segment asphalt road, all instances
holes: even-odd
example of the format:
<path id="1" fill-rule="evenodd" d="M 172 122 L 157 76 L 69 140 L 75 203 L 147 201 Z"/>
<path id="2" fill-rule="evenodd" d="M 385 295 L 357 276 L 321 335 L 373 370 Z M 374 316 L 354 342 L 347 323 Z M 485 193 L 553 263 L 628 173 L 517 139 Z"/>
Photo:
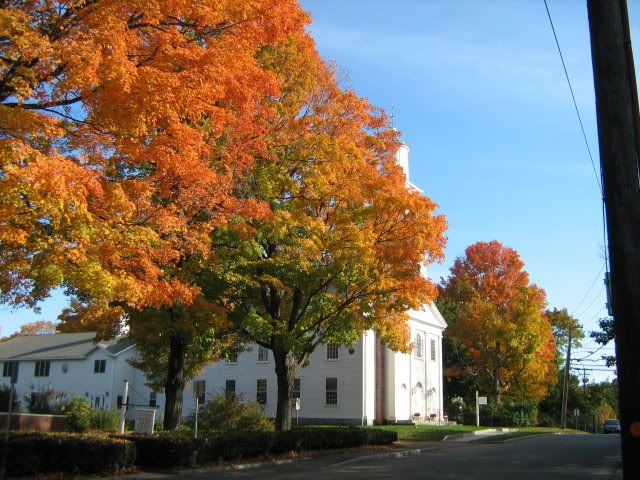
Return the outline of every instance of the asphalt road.
<path id="1" fill-rule="evenodd" d="M 216 472 L 188 475 L 189 479 L 198 480 L 207 478 L 224 479 L 341 479 L 409 479 L 420 478 L 437 480 L 482 479 L 493 480 L 610 479 L 620 458 L 619 435 L 539 435 L 501 444 L 462 444 L 442 443 L 434 444 L 433 449 L 420 455 L 345 465 L 334 465 L 350 457 L 327 456 L 292 464 L 237 471 Z"/>

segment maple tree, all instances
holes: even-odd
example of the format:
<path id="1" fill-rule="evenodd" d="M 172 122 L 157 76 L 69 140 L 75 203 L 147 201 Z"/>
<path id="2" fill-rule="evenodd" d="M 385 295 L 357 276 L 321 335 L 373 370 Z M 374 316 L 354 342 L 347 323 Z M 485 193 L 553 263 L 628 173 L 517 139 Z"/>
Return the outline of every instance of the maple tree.
<path id="1" fill-rule="evenodd" d="M 476 376 L 478 384 L 498 403 L 505 394 L 517 399 L 539 400 L 545 396 L 548 386 L 555 382 L 555 345 L 551 323 L 545 314 L 545 291 L 530 282 L 524 264 L 516 251 L 496 241 L 474 243 L 466 249 L 464 257 L 457 258 L 442 286 L 442 297 L 455 306 L 455 318 L 449 320 L 449 336 L 453 337 L 468 351 L 466 371 Z"/>
<path id="2" fill-rule="evenodd" d="M 265 0 L 246 2 L 231 0 L 25 1 L 7 0 L 0 7 L 0 299 L 3 303 L 34 305 L 61 284 L 74 299 L 71 310 L 63 315 L 65 329 L 93 328 L 108 336 L 123 317 L 133 322 L 136 312 L 155 310 L 170 317 L 165 337 L 169 354 L 166 385 L 165 426 L 172 429 L 177 424 L 184 381 L 185 354 L 193 328 L 189 325 L 199 307 L 214 328 L 224 328 L 224 316 L 211 313 L 220 306 L 205 300 L 195 274 L 201 264 L 208 262 L 211 254 L 210 233 L 234 216 L 264 217 L 269 209 L 253 199 L 235 194 L 236 180 L 250 169 L 256 153 L 264 150 L 261 140 L 267 118 L 273 114 L 263 100 L 278 94 L 277 77 L 256 60 L 260 50 L 302 33 L 308 18 L 295 0 Z"/>
<path id="3" fill-rule="evenodd" d="M 36 321 L 22 324 L 19 330 L 13 334 L 8 338 L 13 338 L 17 336 L 34 335 L 52 334 L 56 333 L 57 329 L 57 324 L 53 322 L 49 321 L 41 320 Z"/>
<path id="4" fill-rule="evenodd" d="M 407 187 L 405 175 L 395 161 L 398 134 L 389 127 L 386 116 L 350 90 L 341 88 L 334 69 L 319 58 L 308 37 L 297 37 L 284 46 L 267 49 L 259 56 L 265 66 L 276 73 L 282 93 L 271 104 L 276 115 L 265 141 L 268 147 L 264 158 L 257 158 L 252 175 L 240 190 L 268 203 L 272 212 L 271 218 L 238 222 L 237 227 L 219 231 L 216 240 L 226 283 L 230 286 L 229 299 L 235 309 L 232 315 L 243 338 L 272 351 L 278 384 L 275 426 L 278 431 L 291 428 L 292 391 L 296 372 L 307 364 L 310 354 L 321 344 L 328 342 L 351 346 L 365 330 L 374 329 L 391 348 L 407 351 L 410 347 L 406 310 L 419 308 L 436 297 L 436 287 L 420 273 L 421 265 L 443 258 L 445 219 L 436 213 L 436 205 L 417 191 Z M 250 229 L 254 234 L 247 239 L 244 229 Z"/>

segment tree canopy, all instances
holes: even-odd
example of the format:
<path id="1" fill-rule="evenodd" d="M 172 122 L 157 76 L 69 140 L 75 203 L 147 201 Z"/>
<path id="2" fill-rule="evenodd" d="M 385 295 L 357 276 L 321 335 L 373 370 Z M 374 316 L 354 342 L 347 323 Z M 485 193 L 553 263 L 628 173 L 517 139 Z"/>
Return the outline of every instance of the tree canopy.
<path id="1" fill-rule="evenodd" d="M 63 315 L 65 329 L 96 329 L 104 336 L 112 335 L 123 317 L 132 322 L 151 310 L 170 317 L 164 336 L 171 349 L 167 372 L 165 424 L 170 428 L 176 425 L 184 379 L 184 355 L 193 337 L 192 319 L 207 317 L 210 324 L 198 331 L 222 328 L 218 304 L 205 298 L 196 272 L 211 259 L 211 232 L 234 216 L 263 217 L 269 213 L 266 204 L 236 193 L 237 180 L 250 170 L 255 156 L 264 151 L 263 136 L 271 110 L 264 100 L 279 94 L 277 77 L 257 61 L 259 52 L 303 33 L 308 17 L 295 0 L 261 0 L 256 2 L 172 0 L 144 1 L 6 1 L 0 9 L 2 30 L 0 73 L 0 288 L 3 303 L 34 305 L 55 287 L 64 286 L 73 299 L 72 308 Z"/>
<path id="2" fill-rule="evenodd" d="M 555 347 L 551 323 L 545 314 L 545 294 L 543 290 L 530 282 L 522 260 L 516 251 L 496 241 L 475 243 L 467 248 L 464 256 L 456 259 L 447 278 L 442 285 L 442 295 L 445 300 L 452 303 L 456 313 L 449 327 L 449 335 L 468 351 L 466 370 L 475 375 L 481 388 L 498 402 L 504 394 L 515 398 L 540 399 L 546 394 L 548 386 L 555 382 Z"/>
<path id="3" fill-rule="evenodd" d="M 253 173 L 242 190 L 267 203 L 272 213 L 268 219 L 253 219 L 218 234 L 218 253 L 222 259 L 227 282 L 236 286 L 229 298 L 235 309 L 234 316 L 245 338 L 273 351 L 278 379 L 277 429 L 290 428 L 290 402 L 295 374 L 318 345 L 329 341 L 350 346 L 366 330 L 375 329 L 390 347 L 405 351 L 410 347 L 406 310 L 419 308 L 436 296 L 436 287 L 420 273 L 421 264 L 442 259 L 446 224 L 443 217 L 435 213 L 436 205 L 420 193 L 407 187 L 407 180 L 395 160 L 395 152 L 399 144 L 386 116 L 352 91 L 341 87 L 334 68 L 320 60 L 307 39 L 298 39 L 281 48 L 267 49 L 260 58 L 274 72 L 281 83 L 281 96 L 273 99 L 274 125 L 264 142 L 268 144 L 266 156 L 256 161 Z M 248 239 L 244 234 L 247 229 L 253 233 Z"/>

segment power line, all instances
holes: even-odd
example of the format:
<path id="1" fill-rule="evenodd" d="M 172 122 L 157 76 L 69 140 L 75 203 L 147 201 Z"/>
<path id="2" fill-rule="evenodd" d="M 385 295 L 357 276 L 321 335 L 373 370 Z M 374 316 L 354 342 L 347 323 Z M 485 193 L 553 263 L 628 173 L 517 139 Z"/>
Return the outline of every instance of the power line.
<path id="1" fill-rule="evenodd" d="M 578 304 L 573 310 L 574 314 L 575 313 L 585 300 L 595 285 L 605 267 L 605 263 L 604 262 L 601 268 L 597 274 L 594 280 L 584 296 Z"/>
<path id="2" fill-rule="evenodd" d="M 547 2 L 547 0 L 544 0 L 545 7 L 554 37 L 557 48 L 562 64 L 573 102 L 584 140 L 588 152 L 599 189 L 603 196 L 603 191 L 600 177 L 596 168 L 595 163 L 587 138 L 582 119 L 580 114 L 575 96 L 565 62 L 550 12 Z"/>
<path id="3" fill-rule="evenodd" d="M 603 344 L 602 346 L 598 348 L 589 354 L 583 357 L 574 360 L 579 361 L 586 359 L 590 357 L 599 351 L 605 346 Z"/>
<path id="4" fill-rule="evenodd" d="M 598 292 L 597 296 L 593 298 L 593 299 L 586 308 L 584 308 L 580 314 L 576 315 L 576 317 L 579 317 L 585 314 L 589 309 L 595 302 L 596 301 L 600 299 L 601 295 L 605 290 L 605 289 L 604 285 L 601 290 Z"/>
<path id="5" fill-rule="evenodd" d="M 602 203 L 602 224 L 603 234 L 604 260 L 604 266 L 608 267 L 607 239 L 606 222 L 606 214 L 605 210 L 604 193 L 602 182 L 602 171 L 598 173 L 593 156 L 586 134 L 584 126 L 575 96 L 564 58 L 554 24 L 552 19 L 547 0 L 544 0 L 544 3 L 548 18 L 563 68 L 581 130 L 584 141 L 593 170 L 601 197 Z M 609 300 L 607 294 L 607 302 Z"/>

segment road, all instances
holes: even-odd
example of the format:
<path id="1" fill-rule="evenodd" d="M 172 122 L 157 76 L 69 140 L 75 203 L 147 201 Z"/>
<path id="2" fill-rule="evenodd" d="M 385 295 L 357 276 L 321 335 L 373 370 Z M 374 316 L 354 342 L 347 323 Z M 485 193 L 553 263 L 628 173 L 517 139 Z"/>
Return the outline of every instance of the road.
<path id="1" fill-rule="evenodd" d="M 305 479 L 317 478 L 326 479 L 364 479 L 368 480 L 389 479 L 409 479 L 420 478 L 438 480 L 486 479 L 491 480 L 610 479 L 620 456 L 619 435 L 539 435 L 499 444 L 460 444 L 438 443 L 428 452 L 414 456 L 345 465 L 334 465 L 348 457 L 326 456 L 292 464 L 246 470 L 187 475 L 189 479 L 202 480 L 206 478 L 225 479 Z"/>

